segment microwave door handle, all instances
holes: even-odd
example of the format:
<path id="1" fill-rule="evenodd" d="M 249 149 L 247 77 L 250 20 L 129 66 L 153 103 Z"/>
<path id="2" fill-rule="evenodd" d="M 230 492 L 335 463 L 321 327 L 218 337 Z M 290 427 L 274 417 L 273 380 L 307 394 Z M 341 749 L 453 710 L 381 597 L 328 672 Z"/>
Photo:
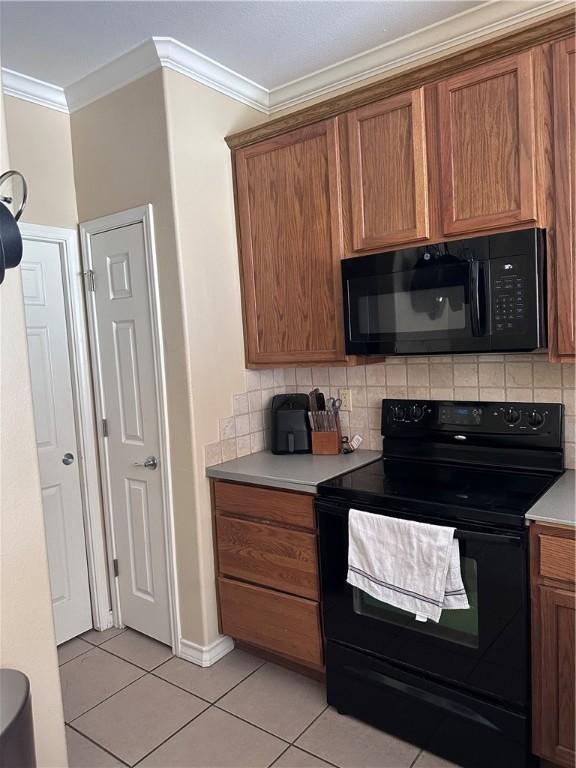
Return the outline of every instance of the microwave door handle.
<path id="1" fill-rule="evenodd" d="M 484 308 L 481 302 L 481 280 L 483 276 L 483 264 L 476 260 L 471 262 L 470 269 L 470 294 L 471 320 L 472 332 L 473 336 L 481 336 L 485 335 L 485 329 Z"/>

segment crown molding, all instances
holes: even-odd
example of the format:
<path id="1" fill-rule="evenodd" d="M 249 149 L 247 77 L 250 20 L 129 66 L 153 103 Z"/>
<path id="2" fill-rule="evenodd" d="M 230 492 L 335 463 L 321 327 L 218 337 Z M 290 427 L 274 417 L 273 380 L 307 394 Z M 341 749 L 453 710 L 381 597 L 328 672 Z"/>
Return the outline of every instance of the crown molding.
<path id="1" fill-rule="evenodd" d="M 153 39 L 149 39 L 65 88 L 69 111 L 74 112 L 159 68 L 160 64 Z"/>
<path id="2" fill-rule="evenodd" d="M 155 45 L 159 62 L 161 66 L 183 74 L 226 95 L 250 106 L 269 115 L 269 90 L 208 57 L 172 38 L 166 37 L 152 37 Z"/>
<path id="3" fill-rule="evenodd" d="M 173 70 L 266 114 L 270 115 L 329 94 L 368 79 L 384 75 L 392 75 L 485 42 L 491 38 L 516 31 L 554 16 L 574 7 L 573 0 L 510 0 L 505 3 L 498 0 L 490 1 L 425 28 L 270 90 L 170 37 L 153 37 L 79 80 L 64 89 L 10 70 L 2 69 L 4 93 L 65 112 L 74 112 L 161 67 Z"/>
<path id="4" fill-rule="evenodd" d="M 464 49 L 473 44 L 480 44 L 496 36 L 516 31 L 574 7 L 574 0 L 552 0 L 528 3 L 524 0 L 503 3 L 498 0 L 491 0 L 481 6 L 473 8 L 400 38 L 273 89 L 269 93 L 269 110 L 270 114 L 313 100 L 364 80 L 384 75 L 393 75 L 415 66 L 420 66 Z"/>
<path id="5" fill-rule="evenodd" d="M 1 69 L 2 89 L 4 94 L 25 100 L 39 105 L 57 110 L 68 114 L 68 107 L 64 89 L 54 85 L 5 68 Z"/>

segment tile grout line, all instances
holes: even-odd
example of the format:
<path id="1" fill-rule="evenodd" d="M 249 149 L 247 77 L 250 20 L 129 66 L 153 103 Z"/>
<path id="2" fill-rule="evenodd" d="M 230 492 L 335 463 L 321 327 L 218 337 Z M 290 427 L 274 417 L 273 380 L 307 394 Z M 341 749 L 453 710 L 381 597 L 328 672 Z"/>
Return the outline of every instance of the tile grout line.
<path id="1" fill-rule="evenodd" d="M 80 715 L 74 721 L 65 724 L 76 732 L 107 752 L 122 763 L 130 768 L 137 765 L 189 724 L 198 717 L 209 709 L 210 705 L 204 708 L 167 737 L 156 745 L 135 763 L 131 764 L 126 762 L 120 757 L 81 731 L 78 727 L 73 725 L 76 720 L 94 709 L 98 706 L 111 698 L 117 694 L 112 694 L 112 696 L 108 697 L 94 707 Z M 132 683 L 116 692 L 117 693 L 129 687 Z M 144 675 L 133 682 L 143 679 Z M 201 700 L 206 704 L 205 700 Z"/>
<path id="2" fill-rule="evenodd" d="M 170 658 L 164 660 L 150 669 L 148 669 L 137 663 L 117 654 L 110 650 L 105 648 L 101 645 L 102 646 L 97 646 L 99 649 L 104 651 L 110 655 L 143 670 L 149 674 L 168 661 L 172 658 L 177 658 L 172 654 Z"/>
<path id="3" fill-rule="evenodd" d="M 199 717 L 209 711 L 212 705 L 210 705 L 204 709 L 175 731 L 148 752 L 135 763 L 130 768 L 134 768 L 142 763 L 144 760 L 169 741 L 190 724 Z"/>
<path id="4" fill-rule="evenodd" d="M 79 735 L 105 752 L 111 756 L 115 759 L 120 761 L 124 765 L 129 765 L 126 763 L 114 753 L 95 740 L 91 737 L 79 730 L 70 723 L 66 723 L 65 726 L 69 728 Z"/>
<path id="5" fill-rule="evenodd" d="M 289 744 L 288 744 L 284 750 L 269 764 L 267 768 L 273 768 L 278 762 L 287 752 L 291 747 L 293 745 Z"/>
<path id="6" fill-rule="evenodd" d="M 158 744 L 132 765 L 134 766 L 138 765 L 150 755 L 173 737 L 198 717 L 206 712 L 213 707 L 219 711 L 232 716 L 241 721 L 256 728 L 266 734 L 276 738 L 286 744 L 286 748 L 282 754 L 292 745 L 283 738 L 274 734 L 219 707 L 215 707 L 215 703 L 211 702 L 156 675 L 151 671 L 145 670 L 137 665 L 132 665 L 145 672 L 144 674 L 104 699 L 69 722 L 65 723 L 76 732 L 107 752 L 120 761 L 124 762 L 119 756 L 111 752 L 100 744 L 89 737 L 81 731 L 78 727 L 73 725 L 76 721 L 136 682 L 143 679 L 147 674 L 151 676 L 197 698 L 208 705 L 205 708 Z M 215 701 L 219 701 L 231 691 L 238 686 L 266 664 L 269 662 L 263 661 L 260 665 L 234 686 Z M 169 658 L 153 669 L 157 669 L 163 664 L 170 660 Z M 109 651 L 105 651 L 113 656 L 117 656 Z"/>
<path id="7" fill-rule="evenodd" d="M 258 667 L 253 670 L 245 677 L 240 681 L 233 686 L 227 691 L 212 702 L 211 702 L 214 706 L 219 702 L 226 696 L 234 690 L 240 685 L 247 680 L 258 671 L 270 662 L 265 661 L 267 660 L 262 660 L 262 663 Z"/>
<path id="8" fill-rule="evenodd" d="M 424 749 L 420 749 L 413 762 L 411 763 L 410 768 L 415 768 L 416 765 L 420 757 L 424 754 L 425 750 Z"/>
<path id="9" fill-rule="evenodd" d="M 311 722 L 292 743 L 293 747 L 302 751 L 311 756 L 321 760 L 334 768 L 343 768 L 328 760 L 323 756 L 318 755 L 312 752 L 308 749 L 298 744 L 297 742 L 331 706 L 327 703 L 325 707 L 319 715 L 315 718 Z"/>
<path id="10" fill-rule="evenodd" d="M 83 634 L 76 637 L 89 643 L 95 647 L 99 647 L 102 644 L 124 633 L 129 628 L 125 627 L 120 629 L 118 633 L 112 637 L 108 638 L 108 640 L 103 640 L 100 644 L 96 644 L 96 643 L 83 637 Z M 92 631 L 97 632 L 101 632 L 103 633 L 109 630 L 98 630 L 94 629 Z M 91 630 L 87 630 L 88 633 Z M 70 639 L 76 639 L 75 637 Z M 119 628 L 113 627 L 117 629 Z"/>
<path id="11" fill-rule="evenodd" d="M 236 719 L 261 731 L 262 732 L 275 738 L 290 746 L 292 743 L 285 738 L 277 734 L 267 730 L 261 726 L 254 723 L 234 713 L 224 709 L 220 707 L 215 704 L 211 705 L 219 711 Z"/>
<path id="12" fill-rule="evenodd" d="M 169 680 L 158 675 L 153 672 L 148 673 L 154 677 L 158 680 L 164 682 L 181 691 L 187 694 L 196 698 L 212 707 L 214 703 L 196 693 L 193 693 L 187 689 Z"/>
<path id="13" fill-rule="evenodd" d="M 145 759 L 157 749 L 169 740 L 198 717 L 209 709 L 209 707 L 207 707 L 200 712 L 160 742 L 142 757 L 138 759 L 136 763 L 127 763 L 122 758 L 88 736 L 77 728 L 72 728 L 77 732 L 118 760 L 124 765 L 128 766 L 128 768 L 132 768 L 137 765 Z M 69 727 L 73 727 L 70 724 Z"/>
<path id="14" fill-rule="evenodd" d="M 93 650 L 96 646 L 92 646 L 87 650 L 86 650 L 71 658 L 63 662 L 58 664 L 59 669 L 72 661 L 73 661 L 88 653 Z"/>
<path id="15" fill-rule="evenodd" d="M 268 662 L 264 661 L 257 668 L 253 670 L 245 677 L 216 699 L 212 701 L 204 697 L 185 688 L 180 685 L 160 676 L 156 671 L 167 662 L 164 662 L 156 667 L 154 669 L 150 674 L 159 679 L 169 683 L 175 687 L 206 702 L 211 706 L 213 706 L 251 676 Z M 185 659 L 180 659 L 200 668 L 199 665 L 194 665 L 193 662 L 189 662 Z M 179 658 L 181 657 L 173 656 L 173 658 Z M 222 709 L 219 706 L 218 709 Z"/>
<path id="16" fill-rule="evenodd" d="M 292 742 L 294 745 L 298 740 L 302 738 L 308 729 L 312 727 L 317 720 L 322 717 L 322 716 L 326 711 L 330 705 L 326 701 L 326 706 L 316 716 L 296 737 Z"/>
<path id="17" fill-rule="evenodd" d="M 72 720 L 68 721 L 65 720 L 65 724 L 70 725 L 83 716 L 94 709 L 102 704 L 107 701 L 118 693 L 124 690 L 130 686 L 134 683 L 141 679 L 149 673 L 146 673 L 141 675 L 137 678 L 131 681 L 113 693 L 103 699 L 96 704 L 85 711 L 74 717 Z"/>

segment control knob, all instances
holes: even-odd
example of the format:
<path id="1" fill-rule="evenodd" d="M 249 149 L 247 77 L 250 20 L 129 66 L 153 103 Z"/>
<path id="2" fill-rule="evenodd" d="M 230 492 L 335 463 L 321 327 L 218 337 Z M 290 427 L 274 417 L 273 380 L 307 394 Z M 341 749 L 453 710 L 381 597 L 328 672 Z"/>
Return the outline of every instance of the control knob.
<path id="1" fill-rule="evenodd" d="M 410 407 L 409 414 L 412 420 L 419 421 L 422 417 L 424 412 L 422 406 L 418 405 L 419 404 L 415 404 Z"/>
<path id="2" fill-rule="evenodd" d="M 505 423 L 509 425 L 509 426 L 513 426 L 519 423 L 521 416 L 520 412 L 515 408 L 511 407 L 505 411 L 503 416 Z"/>
<path id="3" fill-rule="evenodd" d="M 394 420 L 399 421 L 401 421 L 405 419 L 406 414 L 406 410 L 404 406 L 398 405 L 393 408 L 393 414 Z"/>
<path id="4" fill-rule="evenodd" d="M 544 421 L 544 415 L 539 412 L 535 410 L 529 414 L 528 420 L 528 424 L 533 428 L 538 428 L 543 425 Z"/>

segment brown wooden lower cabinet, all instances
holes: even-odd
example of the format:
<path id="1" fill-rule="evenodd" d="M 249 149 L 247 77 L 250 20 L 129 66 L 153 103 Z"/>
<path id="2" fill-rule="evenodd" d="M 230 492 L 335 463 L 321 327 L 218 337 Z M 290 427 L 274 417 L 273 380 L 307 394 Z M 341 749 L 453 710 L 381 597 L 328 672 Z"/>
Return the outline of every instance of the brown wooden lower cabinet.
<path id="1" fill-rule="evenodd" d="M 222 623 L 222 631 L 234 638 L 288 657 L 292 660 L 318 667 L 322 665 L 322 652 L 319 619 L 319 603 L 233 580 L 219 578 L 219 586 Z"/>
<path id="2" fill-rule="evenodd" d="M 531 559 L 533 706 L 533 752 L 550 764 L 567 768 L 573 768 L 576 763 L 575 732 L 575 690 L 576 667 L 575 663 L 576 603 L 574 568 L 576 556 L 576 532 L 573 528 L 543 524 L 531 526 Z"/>
<path id="3" fill-rule="evenodd" d="M 216 520 L 218 541 L 219 566 L 221 574 L 249 581 L 317 601 L 319 597 L 318 580 L 318 568 L 315 535 L 250 521 L 218 516 Z"/>
<path id="4" fill-rule="evenodd" d="M 318 672 L 323 669 L 323 648 L 320 613 L 317 537 L 312 495 L 226 481 L 213 481 L 215 546 L 218 578 L 219 607 L 221 631 L 242 643 L 272 655 L 277 659 Z"/>

